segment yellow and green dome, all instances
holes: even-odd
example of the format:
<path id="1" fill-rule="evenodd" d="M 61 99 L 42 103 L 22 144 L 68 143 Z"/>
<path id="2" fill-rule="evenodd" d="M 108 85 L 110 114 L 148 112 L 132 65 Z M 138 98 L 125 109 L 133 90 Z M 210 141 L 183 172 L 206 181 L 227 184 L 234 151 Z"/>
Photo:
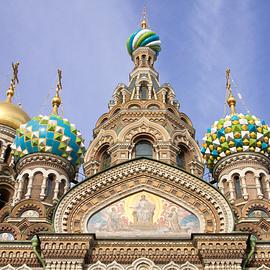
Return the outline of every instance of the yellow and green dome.
<path id="1" fill-rule="evenodd" d="M 259 119 L 255 116 L 248 114 L 247 115 L 241 114 L 233 114 L 220 119 L 221 120 L 215 122 L 210 129 L 208 129 L 203 140 L 203 146 L 201 150 L 207 166 L 211 172 L 216 163 L 223 158 L 232 154 L 242 152 L 254 152 L 263 154 L 269 157 L 270 151 L 270 128 L 264 121 Z"/>
<path id="2" fill-rule="evenodd" d="M 83 161 L 83 157 L 85 150 L 84 141 L 80 132 L 76 129 L 75 125 L 71 124 L 68 120 L 56 114 L 53 114 L 49 116 L 38 116 L 33 118 L 25 124 L 21 125 L 19 129 L 17 129 L 16 136 L 12 148 L 12 152 L 16 162 L 23 157 L 29 154 L 36 153 L 51 153 L 67 159 L 77 170 Z"/>

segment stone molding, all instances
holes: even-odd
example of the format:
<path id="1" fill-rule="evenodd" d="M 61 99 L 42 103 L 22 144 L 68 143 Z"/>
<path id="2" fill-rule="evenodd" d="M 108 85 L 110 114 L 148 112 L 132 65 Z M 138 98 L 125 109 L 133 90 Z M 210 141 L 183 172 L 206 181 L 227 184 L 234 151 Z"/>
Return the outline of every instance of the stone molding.
<path id="1" fill-rule="evenodd" d="M 63 158 L 49 153 L 34 153 L 32 154 L 26 155 L 25 157 L 21 158 L 17 164 L 16 163 L 16 168 L 17 172 L 21 172 L 22 170 L 30 168 L 29 167 L 29 166 L 33 166 L 34 168 L 41 167 L 55 168 L 57 170 L 68 176 L 72 179 L 75 177 L 75 169 L 70 162 Z"/>
<path id="2" fill-rule="evenodd" d="M 215 179 L 218 179 L 220 174 L 225 170 L 227 171 L 231 171 L 237 164 L 238 166 L 243 165 L 244 167 L 248 166 L 257 165 L 264 166 L 267 170 L 269 173 L 270 169 L 270 159 L 264 155 L 252 152 L 241 152 L 243 153 L 238 153 L 229 155 L 229 156 L 222 159 L 216 164 L 213 171 L 213 175 Z"/>

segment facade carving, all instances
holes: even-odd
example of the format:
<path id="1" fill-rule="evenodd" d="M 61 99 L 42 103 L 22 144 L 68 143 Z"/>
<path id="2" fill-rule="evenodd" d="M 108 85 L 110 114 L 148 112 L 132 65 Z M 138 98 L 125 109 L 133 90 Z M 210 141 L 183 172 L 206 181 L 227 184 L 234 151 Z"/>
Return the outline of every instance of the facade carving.
<path id="1" fill-rule="evenodd" d="M 81 134 L 72 123 L 58 114 L 58 108 L 61 104 L 62 70 L 57 71 L 58 79 L 55 95 L 52 100 L 52 114 L 30 118 L 20 107 L 11 103 L 18 80 L 18 63 L 13 65 L 13 75 L 5 102 L 0 103 L 0 269 L 101 270 L 205 270 L 270 269 L 270 129 L 265 122 L 252 115 L 237 114 L 230 82 L 230 70 L 226 72 L 226 88 L 231 114 L 215 122 L 205 135 L 202 150 L 195 139 L 195 130 L 189 117 L 182 111 L 171 84 L 159 82 L 159 75 L 154 66 L 160 49 L 160 38 L 147 28 L 147 22 L 144 17 L 141 24 L 142 29 L 129 37 L 127 45 L 134 67 L 129 76 L 128 84 L 118 84 L 108 105 L 108 111 L 99 118 L 93 131 L 93 140 L 86 151 Z M 210 183 L 204 180 L 204 162 L 214 178 Z M 75 178 L 82 164 L 86 178 L 77 184 Z"/>

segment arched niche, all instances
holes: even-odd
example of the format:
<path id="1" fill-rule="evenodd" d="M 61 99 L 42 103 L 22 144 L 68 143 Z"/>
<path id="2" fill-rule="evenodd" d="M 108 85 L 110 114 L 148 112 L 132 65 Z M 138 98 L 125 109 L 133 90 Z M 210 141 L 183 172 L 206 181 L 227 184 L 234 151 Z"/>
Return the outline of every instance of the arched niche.
<path id="1" fill-rule="evenodd" d="M 101 204 L 98 208 L 91 211 L 85 219 L 85 231 L 89 233 L 95 233 L 99 237 L 125 237 L 129 238 L 140 237 L 150 237 L 155 238 L 168 237 L 189 237 L 193 233 L 205 232 L 205 222 L 202 215 L 196 209 L 184 204 L 184 202 L 179 203 L 171 200 L 159 192 L 156 192 L 145 186 L 144 188 L 110 203 L 105 206 Z"/>

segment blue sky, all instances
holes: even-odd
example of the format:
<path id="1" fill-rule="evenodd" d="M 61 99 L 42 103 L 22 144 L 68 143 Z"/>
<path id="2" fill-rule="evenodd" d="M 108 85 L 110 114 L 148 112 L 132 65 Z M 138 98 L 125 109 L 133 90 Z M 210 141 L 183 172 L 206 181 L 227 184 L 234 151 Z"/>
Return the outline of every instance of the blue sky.
<path id="1" fill-rule="evenodd" d="M 1 99 L 5 99 L 5 92 L 9 85 L 12 61 L 20 61 L 20 83 L 17 88 L 15 101 L 22 103 L 25 110 L 32 116 L 49 113 L 51 109 L 51 99 L 54 93 L 58 68 L 63 69 L 63 90 L 62 95 L 64 116 L 77 125 L 82 132 L 87 142 L 91 141 L 92 131 L 99 116 L 107 111 L 107 105 L 117 84 L 121 82 L 128 83 L 128 75 L 133 66 L 125 47 L 127 37 L 138 28 L 142 11 L 145 1 L 119 0 L 79 0 L 75 1 L 63 0 L 38 1 L 34 0 L 11 0 L 0 2 L 0 87 Z M 151 29 L 158 33 L 162 42 L 162 49 L 155 67 L 160 72 L 160 83 L 168 82 L 172 85 L 181 104 L 180 110 L 189 115 L 197 132 L 197 138 L 200 142 L 205 130 L 216 120 L 223 116 L 225 89 L 225 67 L 231 67 L 232 76 L 250 111 L 270 124 L 269 105 L 270 52 L 269 17 L 270 1 L 266 0 L 255 1 L 217 0 L 159 0 L 147 1 L 148 17 Z M 238 100 L 237 112 L 247 112 Z"/>

